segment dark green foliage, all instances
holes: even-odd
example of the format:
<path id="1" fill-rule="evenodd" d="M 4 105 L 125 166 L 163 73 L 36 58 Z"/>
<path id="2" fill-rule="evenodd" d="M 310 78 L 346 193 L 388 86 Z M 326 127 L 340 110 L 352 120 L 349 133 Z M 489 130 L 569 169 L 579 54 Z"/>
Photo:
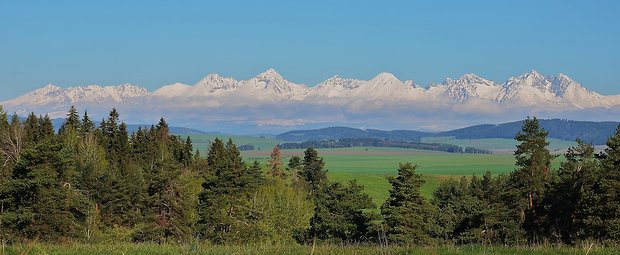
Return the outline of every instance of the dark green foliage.
<path id="1" fill-rule="evenodd" d="M 0 194 L 2 201 L 2 228 L 11 230 L 15 238 L 50 240 L 53 241 L 68 237 L 81 237 L 88 204 L 86 196 L 71 183 L 64 182 L 62 177 L 65 171 L 70 167 L 60 151 L 61 144 L 51 136 L 32 145 L 22 153 L 22 157 L 15 167 L 9 180 L 5 182 Z"/>
<path id="2" fill-rule="evenodd" d="M 199 205 L 198 209 L 199 217 L 198 227 L 200 235 L 217 243 L 223 243 L 238 242 L 244 239 L 244 235 L 252 233 L 247 231 L 253 229 L 251 211 L 243 205 L 250 195 L 254 193 L 263 182 L 262 175 L 258 175 L 256 165 L 249 170 L 243 161 L 237 148 L 230 139 L 225 146 L 221 139 L 216 139 L 211 146 L 207 159 L 207 169 L 204 173 L 203 191 L 199 195 Z"/>
<path id="3" fill-rule="evenodd" d="M 301 157 L 297 156 L 292 156 L 289 161 L 287 165 L 286 170 L 290 172 L 295 172 L 301 169 L 303 165 L 303 163 Z"/>
<path id="4" fill-rule="evenodd" d="M 79 133 L 82 125 L 77 111 L 75 107 L 73 106 L 72 105 L 65 121 L 61 126 L 59 130 L 59 134 L 61 135 L 72 132 Z"/>
<path id="5" fill-rule="evenodd" d="M 595 148 L 578 140 L 576 147 L 569 148 L 565 155 L 566 161 L 562 163 L 551 188 L 546 195 L 544 201 L 547 206 L 547 221 L 549 225 L 550 237 L 569 244 L 590 239 L 599 239 L 606 238 L 605 233 L 606 225 L 602 219 L 604 218 L 603 212 L 605 205 L 603 201 L 603 174 L 600 169 L 600 163 L 595 157 Z"/>
<path id="6" fill-rule="evenodd" d="M 303 167 L 298 173 L 301 180 L 305 182 L 311 194 L 316 194 L 320 186 L 327 181 L 327 170 L 323 170 L 324 164 L 323 158 L 318 156 L 318 152 L 313 148 L 309 148 L 304 151 Z"/>
<path id="7" fill-rule="evenodd" d="M 615 241 L 620 240 L 620 124 L 614 134 L 607 140 L 607 147 L 604 152 L 600 155 L 603 172 L 600 185 L 602 196 L 599 204 L 597 204 L 596 216 L 600 217 L 601 222 L 604 227 L 601 234 L 601 238 L 613 240 Z"/>
<path id="8" fill-rule="evenodd" d="M 511 211 L 505 205 L 502 194 L 506 188 L 506 176 L 501 176 L 494 178 L 488 172 L 481 178 L 476 177 L 468 178 L 463 177 L 458 181 L 451 179 L 441 184 L 433 194 L 433 204 L 436 208 L 432 230 L 433 236 L 453 244 L 480 244 L 484 245 L 503 244 L 516 244 L 521 236 L 521 227 L 513 217 Z"/>
<path id="9" fill-rule="evenodd" d="M 389 177 L 388 180 L 392 186 L 387 200 L 381 207 L 381 214 L 383 215 L 386 235 L 390 243 L 405 244 L 427 244 L 431 242 L 430 231 L 430 221 L 433 214 L 431 206 L 420 193 L 420 189 L 424 181 L 421 177 L 421 175 L 416 173 L 416 166 L 409 163 L 404 164 L 400 164 L 397 177 Z"/>
<path id="10" fill-rule="evenodd" d="M 23 121 L 16 115 L 10 118 L 0 109 L 0 242 L 54 241 L 63 242 L 83 241 L 89 242 L 129 241 L 142 242 L 187 242 L 197 238 L 213 243 L 285 243 L 295 239 L 300 242 L 361 243 L 378 241 L 382 244 L 425 245 L 438 242 L 460 245 L 516 245 L 550 243 L 579 244 L 592 241 L 614 245 L 620 238 L 620 126 L 609 139 L 604 153 L 595 154 L 594 147 L 580 141 L 565 154 L 566 160 L 557 172 L 549 168 L 553 156 L 547 149 L 547 133 L 534 118 L 525 120 L 515 139 L 520 142 L 515 153 L 518 169 L 509 175 L 473 177 L 447 180 L 436 189 L 431 204 L 419 193 L 423 180 L 411 163 L 399 165 L 398 176 L 388 178 L 392 187 L 389 198 L 381 207 L 382 220 L 375 212 L 375 206 L 360 184 L 354 181 L 346 184 L 328 181 L 324 160 L 314 148 L 306 149 L 303 157 L 293 156 L 286 167 L 293 179 L 284 179 L 278 170 L 277 178 L 265 178 L 263 167 L 257 160 L 247 166 L 233 140 L 225 142 L 215 139 L 205 158 L 194 152 L 191 139 L 172 135 L 167 122 L 162 118 L 156 126 L 139 128 L 131 135 L 115 109 L 97 128 L 85 112 L 81 120 L 77 111 L 73 106 L 58 133 L 54 132 L 50 118 L 32 113 Z M 269 168 L 279 170 L 281 157 L 275 151 Z"/>
<path id="11" fill-rule="evenodd" d="M 310 220 L 310 224 L 309 237 L 332 242 L 343 243 L 355 243 L 367 241 L 374 236 L 371 231 L 371 221 L 377 219 L 378 215 L 374 214 L 370 209 L 374 209 L 376 207 L 369 196 L 363 192 L 363 186 L 359 185 L 354 180 L 345 185 L 340 183 L 326 183 L 321 185 L 317 192 L 315 199 L 316 206 L 314 215 Z"/>
<path id="12" fill-rule="evenodd" d="M 546 139 L 548 132 L 541 128 L 536 118 L 528 118 L 523 123 L 522 131 L 517 133 L 515 140 L 521 142 L 514 153 L 518 169 L 511 174 L 510 185 L 511 195 L 506 200 L 512 202 L 511 207 L 515 212 L 515 217 L 519 218 L 527 235 L 529 243 L 538 243 L 542 242 L 544 220 L 543 216 L 544 212 L 542 201 L 546 188 L 550 185 L 551 171 L 550 166 L 551 162 L 556 156 L 551 154 L 547 147 L 549 144 Z"/>

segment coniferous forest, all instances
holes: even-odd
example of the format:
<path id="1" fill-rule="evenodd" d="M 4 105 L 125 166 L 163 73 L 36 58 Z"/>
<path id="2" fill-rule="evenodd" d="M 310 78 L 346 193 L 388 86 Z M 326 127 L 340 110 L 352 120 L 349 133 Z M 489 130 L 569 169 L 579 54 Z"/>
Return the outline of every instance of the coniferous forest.
<path id="1" fill-rule="evenodd" d="M 415 162 L 399 164 L 397 176 L 388 178 L 391 188 L 388 199 L 377 206 L 356 182 L 341 183 L 328 180 L 324 161 L 317 150 L 308 147 L 302 157 L 294 157 L 283 163 L 279 148 L 275 147 L 266 165 L 258 162 L 245 162 L 233 141 L 214 140 L 207 152 L 194 151 L 191 139 L 172 135 L 164 118 L 155 126 L 130 133 L 115 109 L 97 127 L 86 113 L 81 114 L 71 108 L 62 127 L 56 132 L 49 117 L 31 114 L 24 120 L 0 110 L 0 239 L 7 244 L 33 241 L 56 243 L 70 242 L 91 243 L 103 242 L 180 243 L 198 241 L 216 244 L 237 244 L 260 243 L 418 245 L 468 245 L 509 246 L 561 244 L 575 245 L 584 242 L 612 244 L 620 240 L 620 128 L 608 139 L 605 151 L 597 152 L 593 146 L 582 142 L 567 151 L 560 169 L 551 169 L 551 161 L 557 156 L 548 151 L 547 132 L 540 127 L 537 118 L 527 118 L 515 138 L 519 143 L 515 151 L 516 167 L 511 174 L 474 176 L 448 180 L 440 185 L 429 199 L 421 195 L 420 189 L 425 180 L 416 171 Z"/>

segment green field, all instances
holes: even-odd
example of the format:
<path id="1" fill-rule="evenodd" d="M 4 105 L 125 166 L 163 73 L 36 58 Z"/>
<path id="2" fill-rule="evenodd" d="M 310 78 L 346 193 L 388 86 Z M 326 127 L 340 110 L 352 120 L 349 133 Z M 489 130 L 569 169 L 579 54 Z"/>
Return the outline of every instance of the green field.
<path id="1" fill-rule="evenodd" d="M 377 205 L 381 205 L 387 197 L 390 186 L 386 178 L 388 176 L 394 176 L 397 172 L 398 164 L 408 162 L 418 165 L 418 172 L 422 173 L 426 182 L 421 192 L 429 198 L 433 191 L 443 180 L 453 177 L 481 175 L 488 171 L 494 174 L 508 173 L 515 169 L 513 156 L 510 152 L 516 146 L 517 142 L 510 139 L 455 139 L 451 137 L 435 137 L 433 138 L 424 138 L 423 142 L 433 142 L 453 144 L 464 147 L 468 146 L 506 152 L 491 154 L 465 154 L 398 148 L 366 147 L 318 149 L 320 155 L 325 159 L 328 176 L 331 180 L 344 182 L 355 179 L 365 187 L 365 191 L 371 196 Z M 202 134 L 200 135 L 190 135 L 196 148 L 203 152 L 208 150 L 209 142 L 217 137 L 224 139 L 232 138 L 237 145 L 249 144 L 255 146 L 256 150 L 241 152 L 248 163 L 258 160 L 264 163 L 272 148 L 281 142 L 272 137 L 240 136 L 231 136 L 211 134 Z M 563 149 L 574 145 L 574 142 L 553 139 L 549 139 L 551 150 L 558 154 L 562 153 Z M 303 150 L 282 150 L 284 162 L 294 155 L 303 156 Z M 562 157 L 554 160 L 553 167 L 558 168 Z"/>
<path id="2" fill-rule="evenodd" d="M 193 134 L 188 136 L 192 137 L 191 138 L 195 149 L 198 149 L 202 152 L 206 152 L 208 149 L 210 143 L 217 138 L 219 138 L 225 141 L 231 137 L 237 146 L 246 145 L 253 145 L 256 150 L 262 150 L 271 151 L 272 148 L 282 142 L 270 136 L 242 136 L 238 135 L 230 136 L 232 135 L 214 134 Z"/>
<path id="3" fill-rule="evenodd" d="M 260 245 L 225 245 L 215 246 L 200 244 L 134 244 L 125 243 L 121 244 L 83 244 L 67 245 L 33 244 L 18 246 L 2 247 L 2 254 L 38 254 L 61 255 L 104 254 L 134 255 L 149 254 L 156 255 L 165 254 L 274 254 L 390 254 L 433 255 L 437 254 L 448 255 L 463 255 L 467 254 L 482 255 L 519 255 L 523 254 L 560 255 L 586 254 L 591 255 L 606 255 L 619 254 L 620 250 L 616 248 L 606 248 L 586 245 L 582 247 L 496 247 L 468 246 L 458 247 L 450 246 L 406 247 L 357 246 L 323 245 L 311 246 L 270 244 Z"/>
<path id="4" fill-rule="evenodd" d="M 318 149 L 319 153 L 325 160 L 329 178 L 336 181 L 347 181 L 355 179 L 364 186 L 366 191 L 379 206 L 387 197 L 390 186 L 386 178 L 388 176 L 394 176 L 397 172 L 399 163 L 411 162 L 418 165 L 418 171 L 423 174 L 427 182 L 423 187 L 422 193 L 428 197 L 441 181 L 451 177 L 481 175 L 488 171 L 495 174 L 508 173 L 515 169 L 515 160 L 511 154 L 462 154 L 420 150 L 395 148 L 363 147 L 356 147 L 352 148 Z M 263 162 L 270 155 L 268 151 L 254 151 L 242 153 L 247 161 L 259 160 Z M 281 150 L 285 161 L 294 155 L 303 156 L 303 150 Z M 554 161 L 553 167 L 558 168 L 561 157 Z"/>

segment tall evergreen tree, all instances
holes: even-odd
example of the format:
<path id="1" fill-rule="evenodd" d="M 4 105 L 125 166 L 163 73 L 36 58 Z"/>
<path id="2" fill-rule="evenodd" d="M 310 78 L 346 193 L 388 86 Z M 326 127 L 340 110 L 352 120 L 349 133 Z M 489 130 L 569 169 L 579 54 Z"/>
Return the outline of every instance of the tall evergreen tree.
<path id="1" fill-rule="evenodd" d="M 325 164 L 322 158 L 318 156 L 318 151 L 312 148 L 307 148 L 304 153 L 303 167 L 298 173 L 300 179 L 306 183 L 308 187 L 311 194 L 316 194 L 321 185 L 327 181 L 327 170 L 323 169 Z"/>
<path id="2" fill-rule="evenodd" d="M 203 190 L 199 195 L 199 216 L 198 227 L 202 237 L 217 243 L 234 242 L 238 241 L 245 233 L 253 228 L 253 224 L 247 223 L 251 216 L 251 212 L 248 208 L 243 206 L 248 197 L 255 192 L 261 183 L 247 168 L 237 148 L 230 139 L 226 145 L 219 139 L 215 139 L 210 148 L 207 159 L 208 170 L 204 173 L 205 179 L 202 185 Z"/>
<path id="3" fill-rule="evenodd" d="M 64 134 L 68 132 L 72 132 L 79 133 L 82 125 L 77 111 L 75 107 L 71 106 L 64 123 L 62 125 L 59 130 L 59 134 Z"/>
<path id="4" fill-rule="evenodd" d="M 333 183 L 322 183 L 319 187 L 316 195 L 314 199 L 316 204 L 314 216 L 310 220 L 309 238 L 316 238 L 330 242 L 345 243 L 353 243 L 366 242 L 371 237 L 372 221 L 378 219 L 378 215 L 371 211 L 376 207 L 371 198 L 363 192 L 363 186 L 359 185 L 356 181 L 351 181 L 346 185 L 337 182 Z"/>
<path id="5" fill-rule="evenodd" d="M 82 118 L 81 123 L 81 125 L 79 129 L 80 131 L 80 135 L 84 137 L 87 134 L 94 132 L 96 128 L 95 125 L 90 118 L 87 112 L 88 111 L 85 111 Z"/>
<path id="6" fill-rule="evenodd" d="M 385 231 L 388 239 L 391 243 L 404 244 L 429 244 L 432 240 L 430 236 L 429 221 L 431 220 L 432 210 L 429 203 L 420 193 L 420 189 L 424 181 L 420 174 L 416 174 L 416 166 L 409 163 L 404 164 L 400 164 L 397 177 L 389 177 L 388 180 L 392 187 L 389 192 L 389 196 L 381 208 L 381 213 L 384 219 Z"/>
<path id="7" fill-rule="evenodd" d="M 600 209 L 604 205 L 601 194 L 602 174 L 599 161 L 595 157 L 595 147 L 577 140 L 577 145 L 568 149 L 565 155 L 566 161 L 562 162 L 556 178 L 553 183 L 544 200 L 547 210 L 547 221 L 549 225 L 549 237 L 569 244 L 582 240 L 591 239 L 600 239 L 606 226 L 601 219 Z"/>
<path id="8" fill-rule="evenodd" d="M 605 226 L 602 238 L 614 241 L 620 240 L 620 127 L 619 125 L 614 134 L 610 136 L 606 144 L 607 146 L 604 152 L 600 155 L 603 172 L 601 187 L 603 194 L 599 205 L 602 205 L 595 215 L 600 215 L 604 226 Z"/>
<path id="9" fill-rule="evenodd" d="M 519 143 L 514 153 L 518 169 L 511 174 L 511 188 L 515 191 L 511 200 L 513 203 L 513 208 L 521 220 L 524 229 L 528 235 L 528 241 L 531 243 L 537 243 L 542 241 L 540 237 L 543 231 L 543 227 L 544 223 L 542 217 L 544 211 L 541 202 L 545 192 L 546 187 L 550 184 L 551 171 L 550 166 L 551 162 L 556 156 L 551 154 L 548 148 L 549 142 L 546 140 L 548 132 L 541 128 L 537 119 L 528 117 L 523 123 L 522 130 L 516 134 L 515 139 Z"/>

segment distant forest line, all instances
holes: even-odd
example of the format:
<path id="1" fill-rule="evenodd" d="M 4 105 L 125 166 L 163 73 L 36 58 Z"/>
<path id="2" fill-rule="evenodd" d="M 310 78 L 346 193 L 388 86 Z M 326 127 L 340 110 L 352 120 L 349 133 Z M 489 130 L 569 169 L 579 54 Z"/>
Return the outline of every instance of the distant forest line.
<path id="1" fill-rule="evenodd" d="M 361 129 L 345 127 L 332 127 L 310 130 L 298 130 L 286 132 L 279 135 L 275 138 L 287 142 L 317 141 L 350 138 L 372 138 L 393 141 L 419 142 L 421 138 L 430 137 L 453 137 L 459 139 L 473 139 L 498 138 L 513 139 L 515 134 L 521 129 L 523 121 L 516 121 L 497 125 L 491 124 L 477 125 L 469 127 L 442 132 L 427 132 L 407 130 L 396 130 L 388 131 L 372 129 Z M 587 143 L 598 145 L 604 145 L 607 141 L 608 137 L 613 134 L 620 122 L 602 122 L 580 121 L 557 119 L 542 119 L 538 121 L 543 129 L 549 131 L 549 138 L 571 141 L 578 139 Z"/>

